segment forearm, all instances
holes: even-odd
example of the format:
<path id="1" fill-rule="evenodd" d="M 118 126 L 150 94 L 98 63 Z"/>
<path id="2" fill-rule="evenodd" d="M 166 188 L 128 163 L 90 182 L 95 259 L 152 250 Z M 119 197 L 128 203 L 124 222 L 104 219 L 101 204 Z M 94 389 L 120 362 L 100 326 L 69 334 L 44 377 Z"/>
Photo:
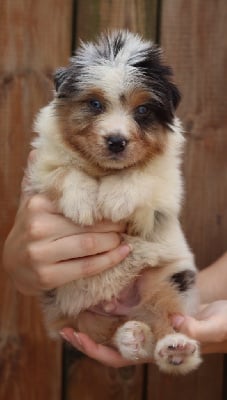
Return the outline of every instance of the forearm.
<path id="1" fill-rule="evenodd" d="M 226 299 L 227 301 L 227 252 L 225 252 L 221 258 L 220 258 L 214 263 L 210 266 L 199 272 L 197 280 L 197 285 L 199 289 L 201 299 L 201 303 L 210 303 L 217 300 Z"/>

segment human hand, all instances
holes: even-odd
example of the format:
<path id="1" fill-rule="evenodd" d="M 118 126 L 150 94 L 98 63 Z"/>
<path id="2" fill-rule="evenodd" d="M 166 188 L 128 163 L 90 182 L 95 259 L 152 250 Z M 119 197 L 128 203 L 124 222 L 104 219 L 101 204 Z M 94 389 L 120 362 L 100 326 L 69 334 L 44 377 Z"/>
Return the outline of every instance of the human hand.
<path id="1" fill-rule="evenodd" d="M 92 340 L 89 336 L 85 334 L 80 332 L 76 332 L 71 328 L 66 328 L 62 329 L 60 333 L 63 338 L 74 347 L 89 357 L 109 367 L 118 368 L 133 365 L 137 365 L 152 362 L 152 359 L 146 359 L 135 361 L 131 361 L 124 359 L 118 351 L 110 347 L 105 346 L 101 344 L 98 344 Z M 95 314 L 91 315 L 89 319 L 91 324 L 95 322 Z"/>
<path id="2" fill-rule="evenodd" d="M 122 243 L 120 233 L 124 231 L 124 224 L 114 224 L 110 222 L 103 222 L 90 227 L 81 227 L 58 213 L 53 203 L 43 195 L 28 196 L 22 193 L 20 204 L 13 227 L 5 243 L 3 254 L 3 266 L 12 279 L 17 289 L 24 294 L 36 295 L 43 290 L 49 290 L 80 278 L 94 275 L 121 262 L 130 252 L 129 246 Z"/>
<path id="3" fill-rule="evenodd" d="M 201 310 L 194 318 L 189 316 L 176 315 L 172 317 L 172 323 L 174 328 L 178 331 L 185 334 L 194 339 L 200 342 L 202 346 L 202 350 L 207 353 L 210 352 L 222 352 L 226 351 L 227 331 L 227 300 L 219 300 L 204 306 Z M 218 344 L 222 344 L 219 347 Z"/>

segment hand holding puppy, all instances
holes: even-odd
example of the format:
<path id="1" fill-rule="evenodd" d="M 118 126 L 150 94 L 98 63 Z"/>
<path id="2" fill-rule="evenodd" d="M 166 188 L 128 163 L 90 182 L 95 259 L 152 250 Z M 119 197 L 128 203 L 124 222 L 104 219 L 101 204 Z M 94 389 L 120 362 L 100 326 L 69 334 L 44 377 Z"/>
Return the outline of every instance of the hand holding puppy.
<path id="1" fill-rule="evenodd" d="M 48 290 L 62 285 L 73 280 L 96 274 L 119 263 L 123 259 L 127 256 L 130 250 L 128 246 L 121 243 L 121 238 L 120 233 L 124 231 L 124 224 L 114 224 L 110 222 L 105 222 L 94 225 L 95 226 L 84 227 L 77 225 L 57 212 L 52 202 L 45 195 L 39 195 L 27 196 L 22 192 L 20 204 L 13 227 L 5 243 L 3 255 L 3 261 L 5 269 L 12 279 L 17 289 L 24 294 L 31 295 L 35 295 L 44 290 Z"/>

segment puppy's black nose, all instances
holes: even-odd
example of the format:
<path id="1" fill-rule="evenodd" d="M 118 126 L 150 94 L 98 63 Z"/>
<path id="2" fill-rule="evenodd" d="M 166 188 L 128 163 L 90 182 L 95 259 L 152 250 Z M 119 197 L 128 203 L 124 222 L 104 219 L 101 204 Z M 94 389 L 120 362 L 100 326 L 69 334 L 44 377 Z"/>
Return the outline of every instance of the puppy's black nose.
<path id="1" fill-rule="evenodd" d="M 109 150 L 114 153 L 119 153 L 123 151 L 127 145 L 127 141 L 123 136 L 119 135 L 110 135 L 112 136 L 108 136 L 106 139 L 108 147 Z"/>

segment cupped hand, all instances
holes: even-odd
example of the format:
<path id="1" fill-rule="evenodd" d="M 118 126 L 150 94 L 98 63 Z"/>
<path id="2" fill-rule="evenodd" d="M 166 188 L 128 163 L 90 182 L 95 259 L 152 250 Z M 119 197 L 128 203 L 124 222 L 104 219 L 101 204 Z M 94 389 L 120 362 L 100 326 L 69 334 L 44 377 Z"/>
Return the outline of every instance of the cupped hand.
<path id="1" fill-rule="evenodd" d="M 151 358 L 150 360 L 146 359 L 135 361 L 130 361 L 123 358 L 118 351 L 110 347 L 105 346 L 101 344 L 98 344 L 92 340 L 89 336 L 85 334 L 80 332 L 76 332 L 71 328 L 66 327 L 60 333 L 63 338 L 74 347 L 78 350 L 82 352 L 89 357 L 107 366 L 115 368 L 125 367 L 125 366 L 142 364 L 152 362 Z"/>

